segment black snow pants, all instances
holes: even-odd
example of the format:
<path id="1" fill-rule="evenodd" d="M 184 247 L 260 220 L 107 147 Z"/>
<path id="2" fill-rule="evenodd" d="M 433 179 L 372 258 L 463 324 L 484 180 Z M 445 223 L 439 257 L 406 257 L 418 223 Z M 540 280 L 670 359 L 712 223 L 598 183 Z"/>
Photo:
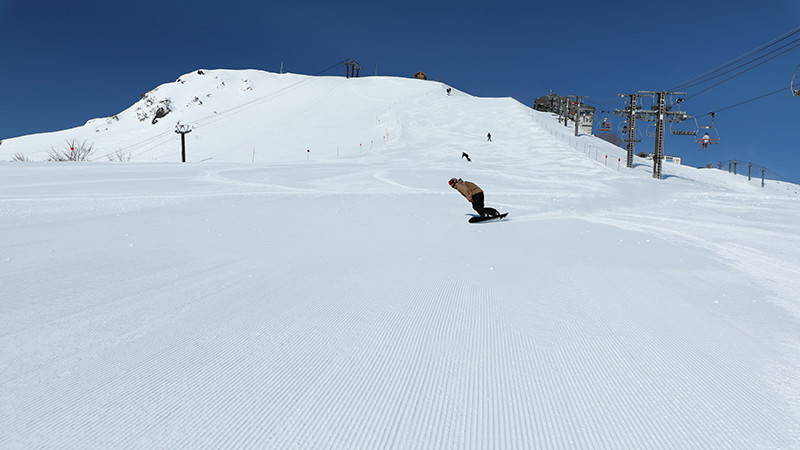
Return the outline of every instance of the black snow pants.
<path id="1" fill-rule="evenodd" d="M 475 194 L 472 198 L 472 208 L 482 216 L 494 216 L 500 214 L 496 209 L 484 206 L 484 196 L 483 192 Z"/>

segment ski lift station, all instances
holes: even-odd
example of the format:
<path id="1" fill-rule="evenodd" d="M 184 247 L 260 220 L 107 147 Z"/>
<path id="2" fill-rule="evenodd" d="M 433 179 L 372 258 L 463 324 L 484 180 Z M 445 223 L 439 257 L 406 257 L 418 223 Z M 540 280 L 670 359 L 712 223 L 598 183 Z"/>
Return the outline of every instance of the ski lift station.
<path id="1" fill-rule="evenodd" d="M 550 112 L 556 114 L 563 115 L 565 110 L 570 119 L 574 119 L 577 112 L 578 120 L 580 129 L 587 134 L 593 134 L 594 117 L 596 108 L 590 105 L 576 102 L 574 98 L 561 96 L 552 92 L 544 96 L 539 97 L 534 100 L 534 109 L 538 111 Z M 576 111 L 576 106 L 580 107 L 579 111 Z"/>

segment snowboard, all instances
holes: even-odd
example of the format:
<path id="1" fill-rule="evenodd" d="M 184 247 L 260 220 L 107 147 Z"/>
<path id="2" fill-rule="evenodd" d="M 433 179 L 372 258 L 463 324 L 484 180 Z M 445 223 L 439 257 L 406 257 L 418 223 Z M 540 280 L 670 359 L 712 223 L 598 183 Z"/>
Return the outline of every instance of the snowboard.
<path id="1" fill-rule="evenodd" d="M 507 213 L 502 213 L 502 214 L 495 216 L 485 216 L 487 217 L 475 216 L 471 217 L 469 220 L 470 223 L 478 223 L 488 221 L 498 221 L 503 219 L 509 214 Z"/>

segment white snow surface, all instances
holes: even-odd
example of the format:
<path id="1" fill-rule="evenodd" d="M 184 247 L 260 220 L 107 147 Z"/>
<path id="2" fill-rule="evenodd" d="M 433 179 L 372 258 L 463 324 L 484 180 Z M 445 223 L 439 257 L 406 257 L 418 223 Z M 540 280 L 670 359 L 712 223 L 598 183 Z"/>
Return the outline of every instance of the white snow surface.
<path id="1" fill-rule="evenodd" d="M 383 77 L 352 79 L 209 69 L 161 86 L 115 118 L 95 119 L 76 129 L 4 140 L 0 146 L 0 414 L 0 448 L 668 448 L 800 448 L 800 200 L 796 186 L 716 170 L 664 165 L 664 180 L 652 178 L 652 162 L 636 157 L 634 169 L 625 168 L 625 151 L 559 124 L 552 115 L 534 111 L 510 98 L 477 98 L 437 82 Z M 487 204 L 509 214 L 507 221 L 469 225 L 471 206 L 446 183 L 451 176 L 473 181 L 485 190 Z M 95 149 L 91 163 L 43 162 L 48 152 L 70 140 L 87 141 Z M 195 127 L 186 137 L 187 163 L 180 163 L 180 138 L 174 131 L 177 122 Z M 168 99 L 173 111 L 152 125 L 152 106 Z M 105 154 L 129 154 L 130 162 L 108 162 Z M 16 152 L 33 161 L 10 162 Z"/>

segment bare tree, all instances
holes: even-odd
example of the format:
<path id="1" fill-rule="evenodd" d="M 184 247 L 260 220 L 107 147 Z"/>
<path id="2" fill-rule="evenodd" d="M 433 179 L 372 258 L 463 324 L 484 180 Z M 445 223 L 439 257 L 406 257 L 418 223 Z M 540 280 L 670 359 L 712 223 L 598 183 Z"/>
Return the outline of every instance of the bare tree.
<path id="1" fill-rule="evenodd" d="M 52 148 L 48 155 L 48 161 L 64 162 L 69 161 L 86 161 L 93 152 L 93 145 L 87 145 L 87 141 L 79 142 L 74 139 L 71 141 L 66 141 L 67 147 L 63 150 L 59 150 Z"/>
<path id="2" fill-rule="evenodd" d="M 131 152 L 126 153 L 122 150 L 118 150 L 117 152 L 107 155 L 109 161 L 114 162 L 126 162 L 130 161 L 131 157 Z"/>

